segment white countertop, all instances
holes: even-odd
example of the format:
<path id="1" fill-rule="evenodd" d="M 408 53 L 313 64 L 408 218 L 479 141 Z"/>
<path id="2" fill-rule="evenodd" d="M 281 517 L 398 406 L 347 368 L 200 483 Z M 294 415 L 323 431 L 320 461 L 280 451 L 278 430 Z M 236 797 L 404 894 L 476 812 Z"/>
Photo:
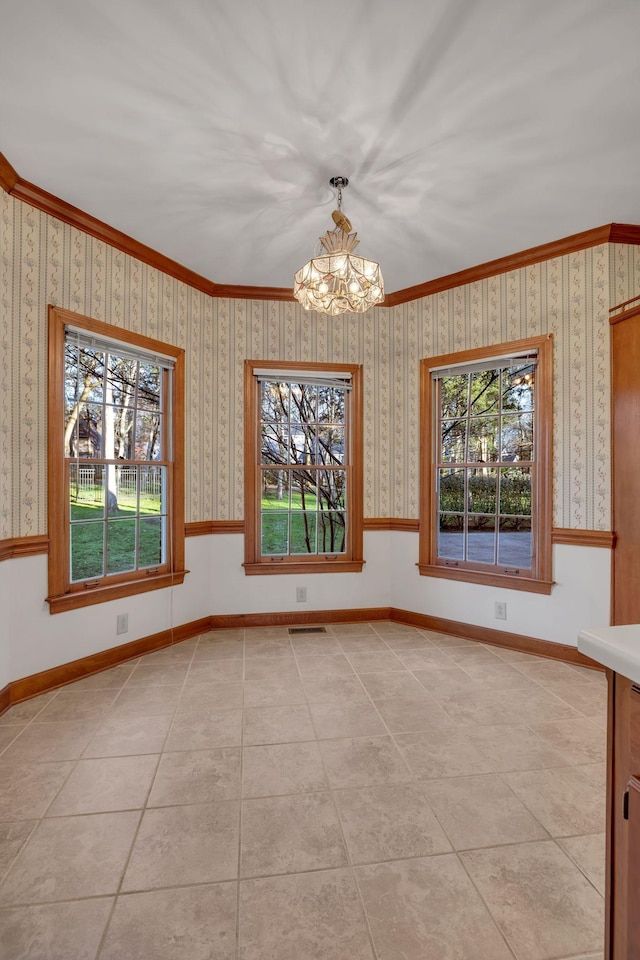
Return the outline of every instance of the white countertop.
<path id="1" fill-rule="evenodd" d="M 585 629 L 580 632 L 578 638 L 578 649 L 587 656 L 631 680 L 632 682 L 640 684 L 640 624 L 633 624 Z"/>

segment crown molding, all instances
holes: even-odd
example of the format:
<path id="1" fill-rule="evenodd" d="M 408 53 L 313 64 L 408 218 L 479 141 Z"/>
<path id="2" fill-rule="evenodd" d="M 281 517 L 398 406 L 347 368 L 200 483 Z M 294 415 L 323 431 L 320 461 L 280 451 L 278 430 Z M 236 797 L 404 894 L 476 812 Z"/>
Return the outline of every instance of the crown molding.
<path id="1" fill-rule="evenodd" d="M 72 226 L 211 297 L 220 298 L 296 302 L 291 288 L 217 284 L 100 220 L 20 177 L 4 155 L 0 152 L 0 188 L 12 196 Z M 484 279 L 587 248 L 610 242 L 640 244 L 640 226 L 612 223 L 477 265 L 455 273 L 387 294 L 382 306 L 392 307 L 453 288 Z"/>
<path id="2" fill-rule="evenodd" d="M 207 295 L 218 298 L 258 300 L 294 300 L 292 290 L 287 288 L 255 287 L 244 285 L 220 285 L 202 276 L 102 221 L 19 176 L 4 155 L 0 153 L 0 187 L 10 195 L 74 227 Z"/>
<path id="3" fill-rule="evenodd" d="M 461 286 L 525 267 L 546 260 L 562 256 L 594 246 L 611 242 L 614 228 L 623 228 L 616 232 L 616 239 L 620 242 L 640 244 L 640 226 L 608 224 L 603 226 L 579 233 L 468 268 L 458 272 L 394 292 L 385 298 L 384 306 L 392 307 Z"/>

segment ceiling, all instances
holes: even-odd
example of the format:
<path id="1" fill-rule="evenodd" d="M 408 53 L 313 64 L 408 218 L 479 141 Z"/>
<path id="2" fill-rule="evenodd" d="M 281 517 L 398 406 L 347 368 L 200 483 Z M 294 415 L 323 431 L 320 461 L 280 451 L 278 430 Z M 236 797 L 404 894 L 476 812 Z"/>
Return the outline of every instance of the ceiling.
<path id="1" fill-rule="evenodd" d="M 336 193 L 327 184 L 333 174 L 350 177 L 343 206 L 361 240 L 360 252 L 381 262 L 387 293 L 610 222 L 640 223 L 640 1 L 629 0 L 297 0 L 0 0 L 0 149 L 21 176 L 217 283 L 289 287 L 295 270 L 313 253 L 318 236 L 330 228 Z"/>

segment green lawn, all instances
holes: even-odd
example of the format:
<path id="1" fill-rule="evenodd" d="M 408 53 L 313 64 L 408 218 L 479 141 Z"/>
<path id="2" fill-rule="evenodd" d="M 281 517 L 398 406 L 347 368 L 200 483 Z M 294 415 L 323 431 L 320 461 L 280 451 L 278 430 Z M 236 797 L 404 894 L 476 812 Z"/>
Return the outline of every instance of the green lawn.
<path id="1" fill-rule="evenodd" d="M 104 504 L 85 500 L 71 503 L 71 516 L 72 522 L 71 543 L 71 581 L 78 581 L 160 564 L 162 560 L 162 523 L 159 497 L 141 497 L 140 518 L 136 517 L 135 498 L 120 497 L 117 511 L 111 512 L 105 520 Z M 136 535 L 139 524 L 139 557 L 136 565 Z M 107 562 L 105 571 L 104 554 L 105 526 L 107 545 Z"/>

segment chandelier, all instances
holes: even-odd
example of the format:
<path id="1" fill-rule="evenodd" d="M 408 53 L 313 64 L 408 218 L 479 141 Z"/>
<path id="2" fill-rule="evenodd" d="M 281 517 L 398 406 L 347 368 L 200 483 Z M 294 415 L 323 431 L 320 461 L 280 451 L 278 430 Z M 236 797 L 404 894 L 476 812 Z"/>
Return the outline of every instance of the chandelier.
<path id="1" fill-rule="evenodd" d="M 332 212 L 335 229 L 320 237 L 316 255 L 297 271 L 294 278 L 294 295 L 305 309 L 332 315 L 338 315 L 350 312 L 362 313 L 384 300 L 383 279 L 379 264 L 353 253 L 359 242 L 350 222 L 342 211 L 342 189 L 350 183 L 346 177 L 332 177 L 330 183 L 338 192 L 338 209 Z"/>

